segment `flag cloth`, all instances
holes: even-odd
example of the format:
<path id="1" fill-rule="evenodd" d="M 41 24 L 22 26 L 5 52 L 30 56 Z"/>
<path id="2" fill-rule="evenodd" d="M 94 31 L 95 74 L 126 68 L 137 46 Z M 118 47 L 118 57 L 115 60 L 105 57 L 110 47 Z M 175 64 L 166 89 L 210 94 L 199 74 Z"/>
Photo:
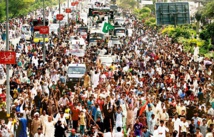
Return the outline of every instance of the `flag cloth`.
<path id="1" fill-rule="evenodd" d="M 145 110 L 148 103 L 148 101 L 144 101 L 143 103 L 142 101 L 142 106 L 139 112 L 139 116 L 143 115 L 142 114 Z"/>
<path id="2" fill-rule="evenodd" d="M 109 23 L 105 22 L 103 26 L 102 31 L 104 33 L 108 33 L 109 31 L 110 30 L 115 28 Z"/>

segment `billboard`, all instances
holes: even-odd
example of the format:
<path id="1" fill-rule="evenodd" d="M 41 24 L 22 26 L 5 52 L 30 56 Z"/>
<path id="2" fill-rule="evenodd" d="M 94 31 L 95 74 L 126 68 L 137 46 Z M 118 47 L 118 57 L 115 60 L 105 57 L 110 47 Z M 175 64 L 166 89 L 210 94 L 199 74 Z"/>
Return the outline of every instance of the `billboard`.
<path id="1" fill-rule="evenodd" d="M 185 24 L 189 24 L 190 22 L 190 18 L 189 3 L 187 2 L 173 2 L 171 3 L 156 3 L 156 24 L 159 25 L 174 25 Z"/>

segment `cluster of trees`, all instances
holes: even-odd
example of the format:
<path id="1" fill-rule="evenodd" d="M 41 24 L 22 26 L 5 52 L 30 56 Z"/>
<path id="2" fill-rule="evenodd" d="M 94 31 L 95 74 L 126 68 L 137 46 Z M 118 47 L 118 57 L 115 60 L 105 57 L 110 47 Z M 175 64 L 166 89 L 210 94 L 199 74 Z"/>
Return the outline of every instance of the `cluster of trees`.
<path id="1" fill-rule="evenodd" d="M 26 15 L 30 12 L 40 8 L 42 8 L 43 4 L 43 0 L 8 0 L 9 4 L 9 18 L 19 17 L 22 16 Z M 5 21 L 6 15 L 6 1 L 4 0 L 0 0 L 0 22 L 1 22 Z M 45 6 L 47 6 L 54 5 L 58 3 L 58 0 L 44 0 L 45 2 Z M 60 0 L 62 1 L 64 0 Z"/>
<path id="2" fill-rule="evenodd" d="M 128 10 L 133 11 L 133 9 L 139 6 L 139 2 L 136 0 L 117 0 L 116 2 L 118 6 L 125 10 Z"/>
<path id="3" fill-rule="evenodd" d="M 172 26 L 169 26 L 164 28 L 162 27 L 158 27 L 161 31 L 170 36 L 176 42 L 181 42 L 186 45 L 187 49 L 191 49 L 193 44 L 194 45 L 196 44 L 201 47 L 200 50 L 203 55 L 208 53 L 212 50 L 214 49 L 214 21 L 213 23 L 214 17 L 214 1 L 212 0 L 204 0 L 198 5 L 202 4 L 204 6 L 199 6 L 198 12 L 195 14 L 195 18 L 196 22 L 188 25 L 178 25 L 176 29 Z M 151 27 L 157 27 L 156 24 L 155 13 L 155 1 L 153 1 L 154 5 L 147 5 L 142 8 L 139 8 L 139 1 L 137 0 L 117 0 L 117 4 L 122 8 L 126 10 L 130 10 L 140 21 L 144 22 L 145 25 Z M 199 25 L 202 24 L 201 26 Z"/>

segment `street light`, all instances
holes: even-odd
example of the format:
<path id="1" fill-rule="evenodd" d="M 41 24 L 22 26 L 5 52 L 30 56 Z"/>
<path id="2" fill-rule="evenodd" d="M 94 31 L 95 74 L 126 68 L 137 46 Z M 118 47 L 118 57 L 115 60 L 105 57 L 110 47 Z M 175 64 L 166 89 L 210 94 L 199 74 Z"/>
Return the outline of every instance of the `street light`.
<path id="1" fill-rule="evenodd" d="M 43 60 L 44 64 L 46 60 L 46 52 L 45 39 L 45 34 L 43 34 Z M 43 1 L 43 26 L 45 26 L 45 19 L 46 21 L 45 16 L 45 7 L 44 0 Z"/>
<path id="2" fill-rule="evenodd" d="M 60 25 L 60 19 L 59 22 L 59 39 L 60 37 L 60 30 L 61 32 Z M 59 1 L 59 15 L 61 10 L 60 0 Z"/>
<path id="3" fill-rule="evenodd" d="M 7 117 L 11 116 L 10 115 L 10 88 L 9 73 L 9 64 L 7 64 L 6 67 L 6 99 L 7 113 Z M 8 35 L 9 29 L 9 6 L 8 8 L 9 4 L 9 2 L 10 1 L 6 0 L 6 51 L 9 51 L 9 35 L 8 37 L 9 33 Z"/>
<path id="4" fill-rule="evenodd" d="M 69 12 L 67 15 L 68 25 L 69 23 Z M 69 9 L 69 0 L 67 0 L 67 5 Z"/>

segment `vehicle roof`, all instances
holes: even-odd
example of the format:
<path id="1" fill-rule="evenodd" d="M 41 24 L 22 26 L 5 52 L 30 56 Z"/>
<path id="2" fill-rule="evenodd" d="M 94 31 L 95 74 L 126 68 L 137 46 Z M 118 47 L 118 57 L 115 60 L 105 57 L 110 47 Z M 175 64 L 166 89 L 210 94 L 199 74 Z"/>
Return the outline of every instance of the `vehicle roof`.
<path id="1" fill-rule="evenodd" d="M 103 33 L 100 29 L 96 29 L 92 28 L 90 31 L 90 33 L 96 33 L 94 32 L 99 33 L 103 34 Z"/>
<path id="2" fill-rule="evenodd" d="M 89 40 L 99 40 L 103 38 L 100 37 L 90 37 Z"/>
<path id="3" fill-rule="evenodd" d="M 117 27 L 119 28 L 114 28 L 117 29 L 127 29 L 123 27 Z"/>
<path id="4" fill-rule="evenodd" d="M 84 64 L 69 64 L 68 68 L 69 67 L 74 67 L 78 66 L 82 67 L 86 67 L 86 65 Z"/>
<path id="5" fill-rule="evenodd" d="M 84 28 L 88 29 L 89 28 L 85 26 L 81 26 L 76 29 L 79 29 Z"/>

